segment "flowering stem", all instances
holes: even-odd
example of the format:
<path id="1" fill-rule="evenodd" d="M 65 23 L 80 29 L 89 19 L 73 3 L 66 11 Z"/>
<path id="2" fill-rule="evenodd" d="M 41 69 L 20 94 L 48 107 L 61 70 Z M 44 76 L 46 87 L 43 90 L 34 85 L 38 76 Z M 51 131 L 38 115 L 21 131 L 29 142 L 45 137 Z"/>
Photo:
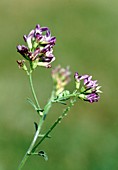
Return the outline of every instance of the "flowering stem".
<path id="1" fill-rule="evenodd" d="M 36 143 L 36 142 L 38 138 L 43 124 L 50 108 L 51 108 L 52 103 L 53 103 L 55 91 L 53 90 L 50 98 L 48 102 L 44 108 L 44 109 L 42 112 L 40 106 L 41 105 L 39 105 L 37 97 L 33 86 L 32 77 L 32 72 L 30 71 L 28 75 L 29 75 L 30 84 L 33 97 L 37 108 L 37 112 L 39 113 L 41 111 L 42 113 L 42 115 L 40 115 L 40 118 L 38 126 L 36 132 L 32 141 L 29 148 L 28 149 L 20 164 L 18 168 L 18 170 L 21 170 L 25 163 L 29 157 L 31 155 L 35 153 L 35 151 L 38 147 L 49 134 L 55 127 L 64 117 L 65 115 L 66 117 L 67 113 L 74 104 L 76 100 L 76 99 L 71 100 L 70 104 L 63 112 L 61 116 L 59 116 L 59 117 L 50 128 L 47 132 L 37 144 Z"/>
<path id="2" fill-rule="evenodd" d="M 30 83 L 32 94 L 34 98 L 37 108 L 37 112 L 39 112 L 41 109 L 37 98 L 36 94 L 34 90 L 32 78 L 32 75 L 31 70 L 29 74 L 28 73 L 29 77 Z"/>
<path id="3" fill-rule="evenodd" d="M 35 144 L 39 135 L 43 121 L 43 119 L 40 119 L 38 126 L 38 128 L 35 134 L 31 144 L 25 155 L 22 160 L 18 168 L 18 170 L 21 170 L 25 163 L 28 158 L 29 157 L 33 147 L 34 147 Z M 32 77 L 31 73 L 32 75 L 31 71 L 28 75 L 29 75 L 30 84 L 32 93 L 37 107 L 37 108 L 39 112 L 40 108 L 36 94 L 34 90 L 32 79 Z"/>

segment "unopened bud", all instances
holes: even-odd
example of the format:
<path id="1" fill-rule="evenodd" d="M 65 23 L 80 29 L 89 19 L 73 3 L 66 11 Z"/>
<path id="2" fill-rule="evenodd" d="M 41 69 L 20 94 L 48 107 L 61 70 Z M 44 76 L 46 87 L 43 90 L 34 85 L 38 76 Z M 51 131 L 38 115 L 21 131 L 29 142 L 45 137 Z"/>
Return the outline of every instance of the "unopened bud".
<path id="1" fill-rule="evenodd" d="M 27 71 L 27 68 L 24 62 L 26 61 L 24 60 L 17 60 L 17 61 L 19 68 L 21 68 L 26 71 Z"/>

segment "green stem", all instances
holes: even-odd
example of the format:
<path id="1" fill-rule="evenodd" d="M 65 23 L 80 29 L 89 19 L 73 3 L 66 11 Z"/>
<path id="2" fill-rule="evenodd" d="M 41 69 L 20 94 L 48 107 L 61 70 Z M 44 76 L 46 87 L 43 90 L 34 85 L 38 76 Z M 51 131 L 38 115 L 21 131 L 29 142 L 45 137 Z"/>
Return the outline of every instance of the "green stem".
<path id="1" fill-rule="evenodd" d="M 46 106 L 44 107 L 44 111 L 42 112 L 43 114 L 41 118 L 40 116 L 40 122 L 39 120 L 38 128 L 30 145 L 30 146 L 27 151 L 20 164 L 18 168 L 18 170 L 21 170 L 27 160 L 32 153 L 34 153 L 37 148 L 48 135 L 54 128 L 63 118 L 74 104 L 76 100 L 77 99 L 75 99 L 71 101 L 69 106 L 64 110 L 62 114 L 55 122 L 40 141 L 36 144 L 36 142 L 39 136 L 41 129 L 42 126 L 44 122 L 50 108 L 52 104 L 52 102 L 54 98 L 54 93 L 55 93 L 53 90 L 51 97 L 48 102 Z M 38 110 L 36 111 L 39 113 L 41 109 L 39 104 L 38 101 L 36 94 L 34 90 L 32 79 L 32 75 L 31 70 L 29 74 L 28 73 L 30 82 L 31 89 L 33 96 L 35 102 Z"/>
<path id="2" fill-rule="evenodd" d="M 51 97 L 49 100 L 47 104 L 44 109 L 43 115 L 40 119 L 38 126 L 38 128 L 30 145 L 30 146 L 27 151 L 20 164 L 18 168 L 18 170 L 21 170 L 27 160 L 31 154 L 32 153 L 34 152 L 34 147 L 38 137 L 39 137 L 39 136 L 41 129 L 41 128 L 43 124 L 47 114 L 52 104 L 51 100 L 53 99 L 54 93 L 53 91 Z M 31 87 L 33 95 L 38 107 L 39 107 L 38 101 L 33 87 L 32 79 L 31 74 L 30 76 L 29 74 L 30 78 Z M 37 148 L 36 146 L 35 149 Z"/>
<path id="3" fill-rule="evenodd" d="M 44 108 L 43 119 L 44 121 L 48 113 L 50 108 L 51 108 L 52 104 L 52 103 L 54 96 L 55 91 L 53 89 L 50 99 L 49 98 L 48 102 Z"/>
<path id="4" fill-rule="evenodd" d="M 41 127 L 43 123 L 44 122 L 46 117 L 48 113 L 50 108 L 51 108 L 52 102 L 54 95 L 55 92 L 53 90 L 50 98 L 47 104 L 44 108 L 43 116 L 41 120 L 42 120 L 41 123 Z M 31 152 L 34 153 L 32 152 L 36 152 L 35 151 L 39 145 L 40 143 L 39 144 L 34 146 Z M 46 136 L 48 136 L 47 134 Z M 44 136 L 45 136 L 45 135 L 44 134 Z"/>
<path id="5" fill-rule="evenodd" d="M 38 112 L 41 110 L 37 97 L 35 92 L 34 89 L 32 78 L 32 73 L 30 71 L 29 76 L 30 83 L 32 94 L 33 96 L 38 110 Z"/>
<path id="6" fill-rule="evenodd" d="M 35 151 L 38 146 L 42 143 L 45 138 L 47 138 L 47 137 L 51 131 L 55 128 L 57 124 L 61 122 L 62 119 L 66 116 L 68 111 L 70 110 L 72 106 L 74 106 L 75 101 L 76 103 L 76 98 L 72 100 L 71 99 L 70 105 L 65 109 L 64 110 L 61 116 L 58 117 L 58 118 L 50 128 L 46 133 L 37 144 L 33 149 L 33 153 Z"/>
<path id="7" fill-rule="evenodd" d="M 20 164 L 18 168 L 18 170 L 21 170 L 25 163 L 29 157 L 32 150 L 35 144 L 40 132 L 42 123 L 43 123 L 42 119 L 40 119 L 40 120 L 37 131 L 36 132 L 33 139 L 31 144 L 27 151 Z"/>

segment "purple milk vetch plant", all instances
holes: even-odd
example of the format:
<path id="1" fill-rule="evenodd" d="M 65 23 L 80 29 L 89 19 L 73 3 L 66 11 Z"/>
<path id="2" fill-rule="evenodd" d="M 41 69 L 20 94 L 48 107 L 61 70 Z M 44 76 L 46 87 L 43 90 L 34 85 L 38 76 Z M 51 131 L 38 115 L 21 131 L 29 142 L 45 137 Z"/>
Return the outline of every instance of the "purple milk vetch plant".
<path id="1" fill-rule="evenodd" d="M 27 160 L 30 156 L 36 155 L 41 156 L 46 160 L 48 160 L 48 157 L 45 151 L 41 150 L 40 149 L 40 144 L 46 139 L 50 138 L 50 134 L 52 131 L 62 120 L 68 113 L 75 103 L 80 100 L 87 101 L 91 103 L 97 102 L 100 98 L 101 89 L 100 91 L 101 86 L 98 85 L 98 81 L 96 80 L 92 80 L 92 76 L 90 76 L 87 74 L 83 75 L 79 75 L 76 71 L 74 75 L 75 88 L 71 91 L 67 89 L 66 90 L 67 86 L 71 81 L 71 72 L 69 67 L 64 68 L 59 65 L 56 67 L 52 69 L 51 74 L 53 85 L 51 95 L 46 104 L 43 108 L 40 106 L 38 98 L 35 91 L 32 79 L 32 74 L 35 69 L 39 66 L 42 66 L 48 68 L 52 68 L 51 64 L 55 59 L 55 57 L 53 53 L 53 49 L 56 42 L 56 38 L 55 36 L 51 36 L 51 33 L 48 27 L 41 27 L 38 23 L 35 28 L 31 30 L 29 34 L 23 36 L 26 45 L 18 45 L 17 48 L 17 52 L 20 53 L 23 58 L 24 59 L 18 60 L 17 59 L 17 63 L 19 68 L 24 70 L 29 78 L 30 85 L 32 94 L 32 100 L 31 98 L 27 98 L 27 100 L 34 109 L 34 110 L 38 115 L 38 117 L 37 122 L 34 122 L 35 128 L 35 133 L 32 141 L 27 151 L 20 164 L 19 165 L 18 170 L 21 170 L 24 166 Z M 65 108 L 60 115 L 56 120 L 45 133 L 42 134 L 42 128 L 48 114 L 49 114 L 50 108 L 56 103 L 57 103 L 65 105 Z"/>

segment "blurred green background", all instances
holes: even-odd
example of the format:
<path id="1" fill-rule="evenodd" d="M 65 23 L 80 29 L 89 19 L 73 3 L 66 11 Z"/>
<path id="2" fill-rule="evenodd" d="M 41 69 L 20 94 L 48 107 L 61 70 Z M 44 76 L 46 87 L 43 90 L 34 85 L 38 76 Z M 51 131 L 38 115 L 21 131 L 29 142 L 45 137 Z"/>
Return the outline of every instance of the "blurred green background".
<path id="1" fill-rule="evenodd" d="M 45 162 L 43 158 L 34 156 L 29 159 L 25 165 L 24 170 L 50 170 L 114 170 L 118 170 L 118 111 L 117 111 L 118 63 L 118 0 L 112 0 L 41 0 L 0 0 L 0 36 L 1 40 L 0 45 L 0 103 L 0 170 L 15 170 L 20 162 L 30 143 L 34 133 L 34 127 L 33 122 L 37 120 L 37 117 L 30 106 L 26 101 L 26 98 L 31 96 L 28 79 L 24 72 L 18 69 L 16 62 L 16 60 L 21 58 L 19 54 L 16 51 L 16 45 L 20 44 L 24 44 L 22 37 L 24 34 L 28 34 L 31 29 L 33 29 L 38 22 L 42 26 L 48 26 L 53 34 L 57 37 L 57 42 L 54 48 L 54 53 L 56 57 L 56 61 L 53 63 L 53 67 L 60 64 L 64 67 L 69 65 L 73 74 L 76 70 L 81 74 L 88 74 L 93 75 L 93 79 L 98 79 L 103 91 L 100 101 L 97 103 L 91 104 L 83 102 L 76 103 L 75 107 L 71 111 L 67 117 L 55 129 L 52 133 L 52 138 L 44 142 L 40 147 L 41 150 L 45 150 L 49 157 L 49 161 Z M 40 102 L 43 107 L 50 95 L 52 87 L 52 83 L 50 75 L 51 69 L 39 68 L 34 72 L 34 84 L 39 97 Z M 61 112 L 62 108 L 60 105 L 55 105 L 51 110 L 47 118 L 44 129 L 47 129 Z M 67 87 L 72 91 L 74 87 L 74 81 Z"/>

